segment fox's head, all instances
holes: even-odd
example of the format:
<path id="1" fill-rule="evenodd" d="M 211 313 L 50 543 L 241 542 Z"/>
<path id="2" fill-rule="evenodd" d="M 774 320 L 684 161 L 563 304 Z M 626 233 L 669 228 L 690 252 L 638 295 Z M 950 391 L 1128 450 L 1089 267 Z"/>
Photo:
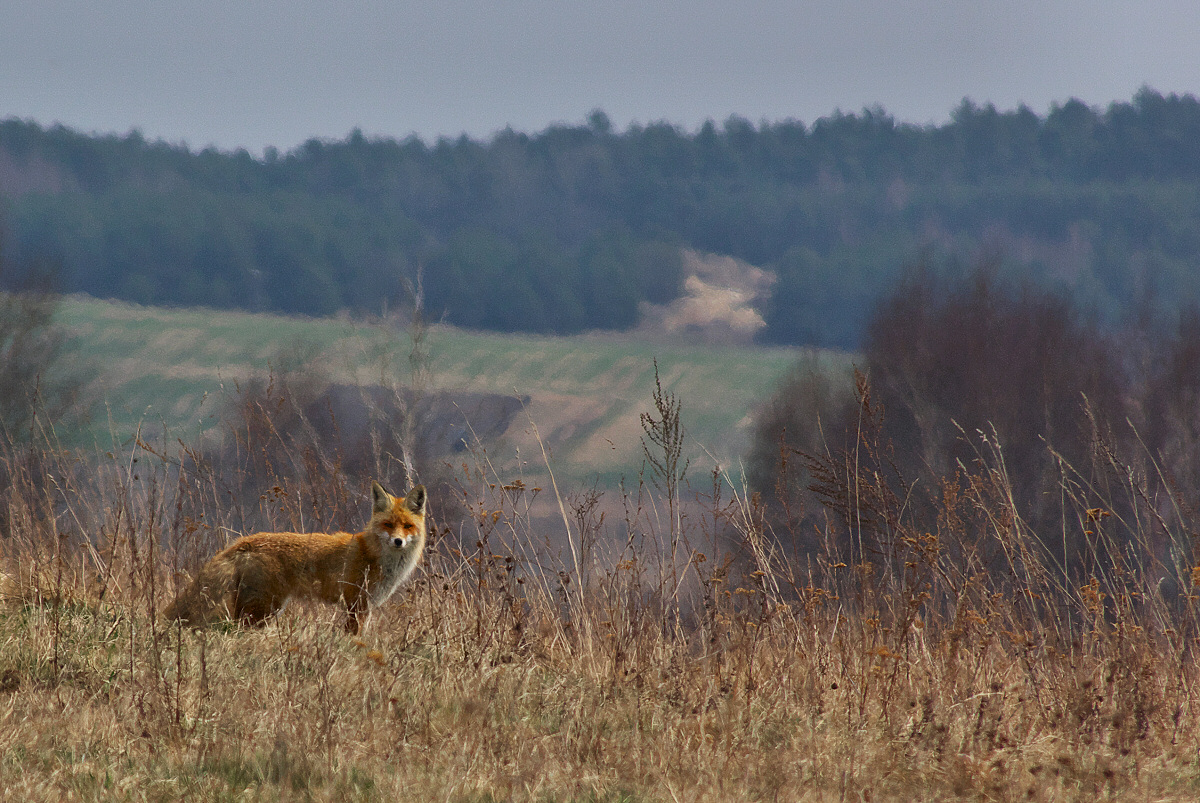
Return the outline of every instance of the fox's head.
<path id="1" fill-rule="evenodd" d="M 426 493 L 424 486 L 417 485 L 403 498 L 392 496 L 379 482 L 372 482 L 373 505 L 370 529 L 384 541 L 385 546 L 411 554 L 418 558 L 423 549 L 426 536 L 425 515 Z"/>

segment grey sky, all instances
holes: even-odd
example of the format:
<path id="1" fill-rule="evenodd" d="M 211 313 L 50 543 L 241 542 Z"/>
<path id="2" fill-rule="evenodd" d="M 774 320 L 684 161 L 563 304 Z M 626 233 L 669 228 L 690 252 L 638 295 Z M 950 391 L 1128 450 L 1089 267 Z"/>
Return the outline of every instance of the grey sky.
<path id="1" fill-rule="evenodd" d="M 709 117 L 720 122 L 734 112 L 755 121 L 793 117 L 809 122 L 835 111 L 880 104 L 902 121 L 942 122 L 963 97 L 1009 109 L 1024 101 L 1039 113 L 1072 96 L 1098 106 L 1128 98 L 1144 84 L 1163 92 L 1200 92 L 1200 3 L 1195 0 L 1006 0 L 870 0 L 699 2 L 542 0 L 401 2 L 282 0 L 0 0 L 0 115 L 67 124 L 85 131 L 124 132 L 136 127 L 149 137 L 201 146 L 289 149 L 310 136 L 341 138 L 356 125 L 370 135 L 487 135 L 506 126 L 534 132 L 553 122 L 580 122 L 592 108 L 603 108 L 619 127 L 665 119 L 692 129 Z"/>

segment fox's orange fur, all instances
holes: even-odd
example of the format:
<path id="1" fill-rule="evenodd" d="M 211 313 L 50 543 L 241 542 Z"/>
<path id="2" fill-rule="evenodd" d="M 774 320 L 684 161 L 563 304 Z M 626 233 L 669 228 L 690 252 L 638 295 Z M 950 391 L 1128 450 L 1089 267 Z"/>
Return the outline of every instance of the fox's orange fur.
<path id="1" fill-rule="evenodd" d="M 307 597 L 346 607 L 346 631 L 358 634 L 371 608 L 382 604 L 408 578 L 420 559 L 426 539 L 425 510 L 426 493 L 423 486 L 415 486 L 405 498 L 393 497 L 376 481 L 372 487 L 372 516 L 365 530 L 358 533 L 259 533 L 242 537 L 215 555 L 166 610 L 166 617 L 198 627 L 220 617 L 256 626 L 281 609 L 291 597 Z"/>

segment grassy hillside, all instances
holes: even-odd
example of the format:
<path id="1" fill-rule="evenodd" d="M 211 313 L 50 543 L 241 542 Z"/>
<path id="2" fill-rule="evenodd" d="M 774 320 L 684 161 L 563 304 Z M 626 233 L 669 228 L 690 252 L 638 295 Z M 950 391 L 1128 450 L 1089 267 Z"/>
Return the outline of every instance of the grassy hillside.
<path id="1" fill-rule="evenodd" d="M 640 463 L 640 413 L 651 410 L 656 359 L 664 388 L 682 400 L 684 424 L 694 465 L 711 465 L 713 459 L 732 467 L 745 449 L 750 410 L 797 360 L 798 350 L 672 344 L 612 336 L 541 337 L 470 332 L 437 325 L 427 335 L 430 387 L 529 396 L 526 421 L 538 428 L 514 425 L 504 438 L 502 461 L 520 454 L 540 459 L 539 436 L 565 474 L 582 477 L 598 473 L 607 478 L 636 472 Z M 102 374 L 101 400 L 90 430 L 74 437 L 103 446 L 127 440 L 137 429 L 187 441 L 221 436 L 221 414 L 239 385 L 249 377 L 306 363 L 332 380 L 369 385 L 409 382 L 410 334 L 395 324 L 372 324 L 340 318 L 319 319 L 196 309 L 160 309 L 72 296 L 64 302 L 59 319 L 77 334 L 81 358 L 93 361 Z M 830 365 L 845 365 L 848 358 L 831 352 Z"/>

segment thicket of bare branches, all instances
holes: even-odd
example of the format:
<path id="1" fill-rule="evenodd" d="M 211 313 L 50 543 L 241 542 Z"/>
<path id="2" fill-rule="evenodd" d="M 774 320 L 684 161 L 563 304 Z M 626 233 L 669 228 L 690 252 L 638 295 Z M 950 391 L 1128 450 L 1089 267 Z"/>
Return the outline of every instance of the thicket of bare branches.
<path id="1" fill-rule="evenodd" d="M 821 514 L 821 483 L 811 469 L 845 459 L 860 462 L 863 432 L 878 429 L 880 471 L 889 478 L 909 509 L 924 516 L 930 529 L 944 485 L 976 469 L 983 451 L 996 450 L 1021 519 L 1040 534 L 1046 553 L 1078 571 L 1087 548 L 1079 533 L 1064 532 L 1061 523 L 1070 514 L 1061 486 L 1072 479 L 1066 465 L 1088 484 L 1105 487 L 1107 466 L 1113 459 L 1132 467 L 1161 515 L 1173 515 L 1167 504 L 1196 509 L 1200 437 L 1200 324 L 1196 312 L 1186 312 L 1174 326 L 1152 321 L 1113 333 L 1077 310 L 1060 294 L 1004 282 L 987 263 L 964 278 L 952 279 L 927 269 L 915 269 L 875 311 L 863 351 L 856 394 L 853 379 L 810 368 L 800 370 L 759 410 L 750 470 L 752 484 L 789 516 Z M 798 533 L 797 548 L 813 546 L 812 529 Z"/>

